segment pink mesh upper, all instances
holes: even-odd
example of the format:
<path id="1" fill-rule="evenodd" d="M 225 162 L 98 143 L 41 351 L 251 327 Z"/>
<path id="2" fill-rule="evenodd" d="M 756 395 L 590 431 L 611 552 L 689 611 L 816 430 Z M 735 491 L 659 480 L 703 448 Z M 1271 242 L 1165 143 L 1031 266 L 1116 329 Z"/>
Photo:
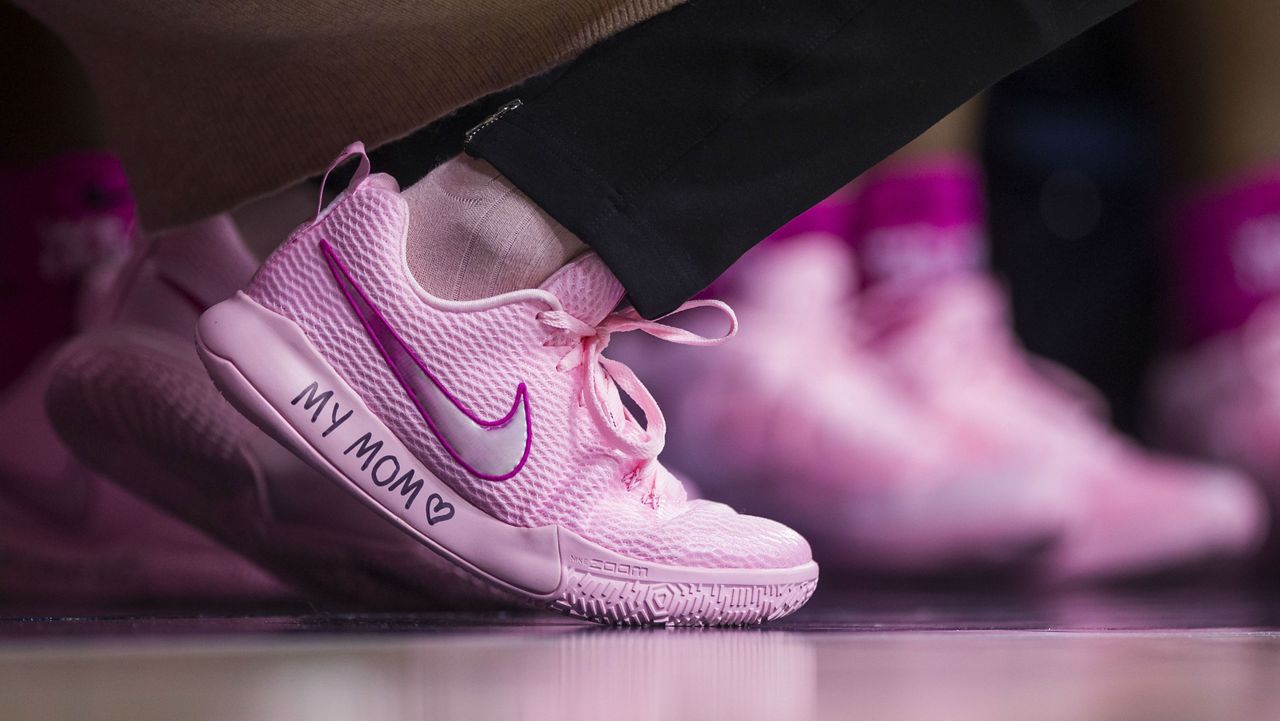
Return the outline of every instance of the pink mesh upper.
<path id="1" fill-rule="evenodd" d="M 739 514 L 720 504 L 686 500 L 681 492 L 670 494 L 655 509 L 642 502 L 640 489 L 629 490 L 623 480 L 642 459 L 628 458 L 592 424 L 581 404 L 581 372 L 556 370 L 566 347 L 546 344 L 554 332 L 536 318 L 539 312 L 553 309 L 543 295 L 524 292 L 468 303 L 450 303 L 429 297 L 413 282 L 404 262 L 408 209 L 398 193 L 368 181 L 339 200 L 317 224 L 300 229 L 261 269 L 246 290 L 255 300 L 296 322 L 333 366 L 423 464 L 473 504 L 504 522 L 525 527 L 559 524 L 613 551 L 649 561 L 697 567 L 778 568 L 798 566 L 811 560 L 808 545 L 799 535 L 778 523 Z M 499 418 L 509 410 L 518 384 L 526 384 L 532 424 L 532 446 L 527 464 L 511 479 L 490 482 L 471 475 L 449 456 L 387 367 L 337 287 L 318 246 L 322 239 L 330 243 L 363 291 L 445 387 L 481 418 Z M 597 324 L 616 306 L 623 293 L 618 281 L 595 255 L 588 253 L 556 273 L 544 286 L 570 313 L 588 324 Z"/>

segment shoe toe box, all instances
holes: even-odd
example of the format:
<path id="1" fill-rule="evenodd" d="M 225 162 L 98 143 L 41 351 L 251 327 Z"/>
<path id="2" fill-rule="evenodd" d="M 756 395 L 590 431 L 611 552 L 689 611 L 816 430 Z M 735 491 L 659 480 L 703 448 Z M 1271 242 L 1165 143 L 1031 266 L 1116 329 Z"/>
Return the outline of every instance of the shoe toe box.
<path id="1" fill-rule="evenodd" d="M 785 525 L 765 518 L 738 513 L 724 504 L 699 500 L 688 503 L 685 511 L 667 522 L 664 534 L 672 545 L 672 562 L 677 565 L 710 568 L 772 569 L 794 568 L 813 561 L 809 544 L 800 534 Z"/>

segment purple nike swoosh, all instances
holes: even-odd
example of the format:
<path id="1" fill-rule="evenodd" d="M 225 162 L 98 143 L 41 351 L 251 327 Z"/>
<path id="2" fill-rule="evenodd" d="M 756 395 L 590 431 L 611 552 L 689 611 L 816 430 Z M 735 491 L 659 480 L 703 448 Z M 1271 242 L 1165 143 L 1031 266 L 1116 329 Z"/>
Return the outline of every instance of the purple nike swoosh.
<path id="1" fill-rule="evenodd" d="M 481 479 L 497 481 L 509 479 L 520 471 L 527 461 L 531 450 L 532 430 L 527 388 L 523 382 L 517 387 L 512 407 L 501 419 L 483 420 L 469 410 L 445 388 L 394 330 L 383 315 L 358 285 L 328 242 L 321 239 L 320 248 L 341 291 L 382 357 L 433 433 L 453 459 L 471 474 Z"/>

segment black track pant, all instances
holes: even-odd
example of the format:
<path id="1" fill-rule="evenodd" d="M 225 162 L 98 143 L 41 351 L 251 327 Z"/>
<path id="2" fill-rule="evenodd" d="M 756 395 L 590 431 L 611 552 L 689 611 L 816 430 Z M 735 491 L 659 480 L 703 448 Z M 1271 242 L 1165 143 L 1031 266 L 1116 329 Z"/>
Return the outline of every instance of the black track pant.
<path id="1" fill-rule="evenodd" d="M 904 144 L 984 88 L 1128 5 L 1131 0 L 694 0 L 636 26 L 595 47 L 548 78 L 518 91 L 522 105 L 487 121 L 467 140 L 466 151 L 491 163 L 552 216 L 597 251 L 622 282 L 636 308 L 649 318 L 666 313 L 706 286 L 752 245 Z"/>

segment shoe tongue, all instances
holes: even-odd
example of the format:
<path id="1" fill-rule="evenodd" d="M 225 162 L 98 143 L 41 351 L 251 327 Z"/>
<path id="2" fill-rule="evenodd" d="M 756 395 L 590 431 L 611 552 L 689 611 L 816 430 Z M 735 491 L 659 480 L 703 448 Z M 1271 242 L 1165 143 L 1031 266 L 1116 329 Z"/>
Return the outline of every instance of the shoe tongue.
<path id="1" fill-rule="evenodd" d="M 595 252 L 587 252 L 563 267 L 542 284 L 541 288 L 559 298 L 565 310 L 573 316 L 590 325 L 597 325 L 618 306 L 624 294 L 621 284 Z"/>

